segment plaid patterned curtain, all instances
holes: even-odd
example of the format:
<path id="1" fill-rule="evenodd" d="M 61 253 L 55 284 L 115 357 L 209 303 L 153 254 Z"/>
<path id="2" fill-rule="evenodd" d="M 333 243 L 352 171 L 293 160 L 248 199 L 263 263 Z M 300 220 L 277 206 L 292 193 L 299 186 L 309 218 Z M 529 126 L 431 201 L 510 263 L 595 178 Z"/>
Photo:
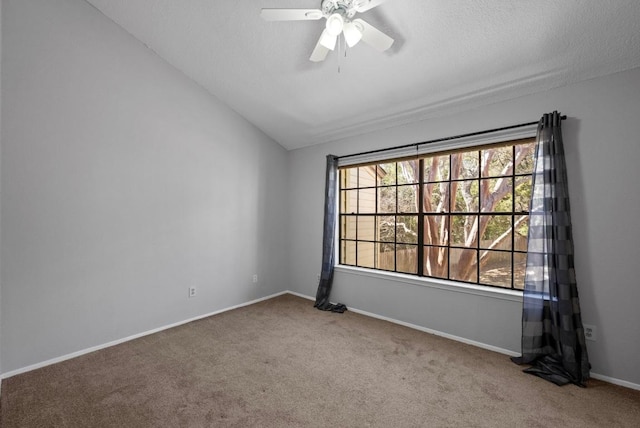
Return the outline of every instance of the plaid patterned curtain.
<path id="1" fill-rule="evenodd" d="M 342 304 L 332 304 L 329 300 L 332 285 L 335 259 L 335 245 L 336 213 L 337 197 L 336 193 L 338 168 L 338 158 L 333 155 L 327 155 L 327 161 L 326 176 L 325 199 L 324 218 L 322 266 L 319 285 L 317 291 L 315 305 L 318 309 L 322 310 L 342 313 L 346 310 L 346 306 Z"/>
<path id="2" fill-rule="evenodd" d="M 533 365 L 526 372 L 539 376 L 560 385 L 570 382 L 581 386 L 589 377 L 590 366 L 586 348 L 574 268 L 572 232 L 566 170 L 561 132 L 561 115 L 557 112 L 543 115 L 538 126 L 534 168 L 523 306 L 522 347 L 522 357 L 512 359 L 517 363 Z"/>

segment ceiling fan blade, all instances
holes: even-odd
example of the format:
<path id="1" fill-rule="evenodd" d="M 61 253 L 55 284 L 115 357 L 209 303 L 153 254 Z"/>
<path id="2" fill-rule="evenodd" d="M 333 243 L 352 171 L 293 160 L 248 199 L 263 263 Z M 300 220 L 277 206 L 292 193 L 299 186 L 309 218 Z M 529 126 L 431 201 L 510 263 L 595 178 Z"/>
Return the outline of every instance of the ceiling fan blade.
<path id="1" fill-rule="evenodd" d="M 323 33 L 317 43 L 309 59 L 313 62 L 319 62 L 324 61 L 327 55 L 330 50 L 321 43 L 322 41 L 322 37 L 323 37 L 326 30 L 324 30 Z"/>
<path id="2" fill-rule="evenodd" d="M 385 2 L 387 0 L 356 0 L 355 3 L 355 10 L 360 13 L 365 12 Z"/>
<path id="3" fill-rule="evenodd" d="M 323 16 L 322 10 L 317 9 L 287 9 L 267 8 L 263 8 L 260 15 L 264 20 L 271 21 L 283 21 L 306 20 L 320 20 Z"/>
<path id="4" fill-rule="evenodd" d="M 390 37 L 383 33 L 379 30 L 374 27 L 361 19 L 356 19 L 352 21 L 361 32 L 362 34 L 362 41 L 363 41 L 371 46 L 381 52 L 386 50 L 392 46 L 394 39 Z"/>

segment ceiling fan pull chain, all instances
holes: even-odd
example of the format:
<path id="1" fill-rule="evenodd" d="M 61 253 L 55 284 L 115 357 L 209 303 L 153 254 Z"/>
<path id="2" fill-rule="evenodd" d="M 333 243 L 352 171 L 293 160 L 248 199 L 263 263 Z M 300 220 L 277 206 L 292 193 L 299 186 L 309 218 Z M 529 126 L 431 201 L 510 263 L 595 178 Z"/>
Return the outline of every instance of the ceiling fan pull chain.
<path id="1" fill-rule="evenodd" d="M 338 44 L 338 72 L 340 75 L 341 69 L 341 40 L 342 38 L 341 33 L 338 37 L 337 46 Z"/>

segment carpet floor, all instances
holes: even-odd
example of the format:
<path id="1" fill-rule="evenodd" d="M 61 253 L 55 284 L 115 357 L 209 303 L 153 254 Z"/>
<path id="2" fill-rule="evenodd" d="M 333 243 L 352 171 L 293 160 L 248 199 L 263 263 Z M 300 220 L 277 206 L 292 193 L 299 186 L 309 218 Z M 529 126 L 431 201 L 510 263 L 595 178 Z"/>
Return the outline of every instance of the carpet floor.
<path id="1" fill-rule="evenodd" d="M 317 311 L 310 301 L 289 294 L 190 323 L 3 380 L 0 419 L 3 427 L 304 427 L 325 426 L 356 427 L 640 427 L 640 392 L 590 379 L 587 389 L 574 386 L 559 387 L 523 372 L 506 356 L 351 312 L 336 314 Z"/>

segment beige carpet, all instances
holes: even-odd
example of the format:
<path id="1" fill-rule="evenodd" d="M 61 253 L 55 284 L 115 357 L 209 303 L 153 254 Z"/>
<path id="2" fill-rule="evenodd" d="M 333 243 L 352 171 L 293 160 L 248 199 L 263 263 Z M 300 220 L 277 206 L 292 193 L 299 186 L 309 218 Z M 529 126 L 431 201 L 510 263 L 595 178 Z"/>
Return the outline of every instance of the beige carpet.
<path id="1" fill-rule="evenodd" d="M 371 427 L 640 427 L 640 392 L 592 380 L 585 390 L 572 385 L 559 387 L 524 373 L 505 356 L 350 312 L 341 315 L 317 311 L 308 300 L 287 295 L 215 316 L 4 380 L 2 387 L 2 427 L 303 427 L 308 426 Z"/>

